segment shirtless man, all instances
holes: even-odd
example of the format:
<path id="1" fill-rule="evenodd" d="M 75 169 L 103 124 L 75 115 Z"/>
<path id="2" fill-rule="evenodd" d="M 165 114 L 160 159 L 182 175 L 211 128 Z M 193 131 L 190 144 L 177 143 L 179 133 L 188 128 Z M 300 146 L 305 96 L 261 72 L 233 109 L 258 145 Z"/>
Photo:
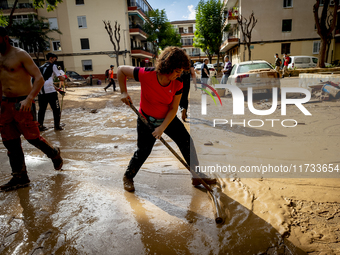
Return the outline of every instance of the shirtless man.
<path id="1" fill-rule="evenodd" d="M 3 95 L 0 98 L 1 107 L 0 122 L 0 130 L 3 144 L 6 148 L 12 170 L 12 179 L 7 183 L 0 186 L 0 190 L 6 191 L 29 185 L 30 181 L 27 174 L 24 156 L 20 138 L 21 134 L 25 137 L 28 142 L 36 147 L 46 154 L 52 160 L 55 170 L 61 170 L 63 163 L 59 148 L 52 147 L 40 134 L 36 117 L 34 99 L 44 84 L 44 80 L 38 68 L 35 64 L 32 59 L 24 50 L 11 46 L 9 37 L 5 28 L 0 26 L 0 93 Z M 32 87 L 31 80 L 33 76 L 34 82 Z"/>

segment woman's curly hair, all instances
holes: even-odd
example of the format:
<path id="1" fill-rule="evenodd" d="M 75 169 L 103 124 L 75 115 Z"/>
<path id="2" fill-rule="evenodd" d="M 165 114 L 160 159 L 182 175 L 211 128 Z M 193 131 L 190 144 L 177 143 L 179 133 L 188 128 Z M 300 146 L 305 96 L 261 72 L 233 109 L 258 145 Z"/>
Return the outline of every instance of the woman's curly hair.
<path id="1" fill-rule="evenodd" d="M 168 74 L 172 73 L 176 69 L 180 69 L 189 70 L 190 68 L 190 62 L 189 57 L 185 51 L 184 51 L 180 48 L 173 46 L 172 46 L 165 48 L 165 49 L 159 56 L 155 66 L 155 70 L 160 73 L 163 74 Z"/>

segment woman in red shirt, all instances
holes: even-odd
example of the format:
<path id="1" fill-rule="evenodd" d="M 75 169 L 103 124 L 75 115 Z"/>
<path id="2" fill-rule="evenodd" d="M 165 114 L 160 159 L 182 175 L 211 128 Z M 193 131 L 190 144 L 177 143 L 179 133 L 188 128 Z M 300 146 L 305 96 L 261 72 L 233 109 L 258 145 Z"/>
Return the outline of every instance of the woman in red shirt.
<path id="1" fill-rule="evenodd" d="M 129 106 L 132 101 L 127 91 L 126 82 L 126 77 L 132 77 L 141 84 L 141 98 L 139 111 L 155 129 L 152 132 L 139 118 L 137 121 L 137 149 L 131 159 L 123 178 L 124 185 L 124 189 L 130 192 L 135 191 L 133 179 L 151 152 L 156 139 L 159 139 L 164 132 L 176 143 L 180 150 L 188 165 L 193 164 L 193 170 L 198 162 L 192 139 L 183 124 L 176 116 L 183 88 L 183 84 L 180 78 L 182 71 L 190 69 L 190 63 L 188 55 L 178 47 L 167 47 L 159 56 L 155 68 L 143 68 L 128 66 L 119 66 L 117 74 L 122 96 L 121 100 Z M 212 184 L 216 183 L 216 179 L 211 179 L 204 175 L 199 174 L 207 184 Z M 192 179 L 192 183 L 195 187 L 201 183 L 196 179 Z M 190 146 L 191 148 L 191 160 L 190 157 Z"/>

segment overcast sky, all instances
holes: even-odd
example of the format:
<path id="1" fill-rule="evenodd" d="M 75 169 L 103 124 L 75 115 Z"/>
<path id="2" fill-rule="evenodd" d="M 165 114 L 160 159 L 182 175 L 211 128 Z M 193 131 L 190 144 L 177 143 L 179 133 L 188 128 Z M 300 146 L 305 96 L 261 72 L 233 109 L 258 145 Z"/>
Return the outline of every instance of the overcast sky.
<path id="1" fill-rule="evenodd" d="M 179 0 L 169 1 L 151 0 L 147 0 L 153 9 L 165 9 L 167 16 L 170 21 L 186 20 L 190 20 L 195 19 L 195 8 L 197 7 L 199 0 Z"/>

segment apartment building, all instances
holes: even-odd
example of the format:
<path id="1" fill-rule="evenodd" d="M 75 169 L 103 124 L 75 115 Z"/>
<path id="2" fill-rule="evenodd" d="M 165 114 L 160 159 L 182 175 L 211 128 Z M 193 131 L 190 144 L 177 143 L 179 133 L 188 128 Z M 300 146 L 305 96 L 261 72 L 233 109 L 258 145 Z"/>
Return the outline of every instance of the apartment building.
<path id="1" fill-rule="evenodd" d="M 274 62 L 274 54 L 278 53 L 280 57 L 284 52 L 293 55 L 305 55 L 318 57 L 320 46 L 320 38 L 316 30 L 313 12 L 313 5 L 317 2 L 314 0 L 275 0 L 277 1 L 269 0 L 256 1 L 248 0 L 224 0 L 224 4 L 226 8 L 225 14 L 226 18 L 225 25 L 230 24 L 230 32 L 224 33 L 223 42 L 221 46 L 221 51 L 231 56 L 232 62 L 235 63 L 248 60 L 248 51 L 243 43 L 243 39 L 237 19 L 241 15 L 249 20 L 249 17 L 253 10 L 257 22 L 251 34 L 252 38 L 250 47 L 252 60 L 262 59 L 272 63 Z M 340 58 L 340 51 L 337 45 L 340 38 L 340 28 L 335 31 L 335 37 L 332 41 L 329 52 L 327 62 L 330 63 Z"/>
<path id="2" fill-rule="evenodd" d="M 92 75 L 99 78 L 104 79 L 104 72 L 111 64 L 115 65 L 115 74 L 117 70 L 116 59 L 118 57 L 120 65 L 126 64 L 127 65 L 142 66 L 149 65 L 153 56 L 151 46 L 146 40 L 148 35 L 143 31 L 142 27 L 146 18 L 145 13 L 152 8 L 146 0 L 64 0 L 53 12 L 47 12 L 46 8 L 37 10 L 33 8 L 32 0 L 20 0 L 14 15 L 14 21 L 19 22 L 32 14 L 42 17 L 48 18 L 51 28 L 58 28 L 63 34 L 52 33 L 48 36 L 54 39 L 50 41 L 50 48 L 44 53 L 52 52 L 58 55 L 58 64 L 67 70 L 77 72 L 85 77 Z M 104 25 L 103 20 L 110 21 L 114 31 L 115 20 L 120 26 L 120 48 L 118 56 L 114 53 L 114 48 L 106 31 Z M 9 15 L 11 6 L 12 7 L 15 0 L 1 0 L 1 7 L 8 7 L 3 9 L 3 15 Z"/>
<path id="3" fill-rule="evenodd" d="M 186 49 L 187 54 L 189 55 L 194 62 L 203 62 L 203 59 L 207 57 L 207 55 L 199 48 L 195 48 L 193 45 L 193 41 L 195 29 L 195 25 L 196 21 L 194 20 L 183 20 L 181 21 L 175 21 L 171 22 L 172 25 L 181 36 L 181 38 L 182 48 Z M 217 56 L 213 56 L 212 61 L 214 64 L 217 60 Z"/>

